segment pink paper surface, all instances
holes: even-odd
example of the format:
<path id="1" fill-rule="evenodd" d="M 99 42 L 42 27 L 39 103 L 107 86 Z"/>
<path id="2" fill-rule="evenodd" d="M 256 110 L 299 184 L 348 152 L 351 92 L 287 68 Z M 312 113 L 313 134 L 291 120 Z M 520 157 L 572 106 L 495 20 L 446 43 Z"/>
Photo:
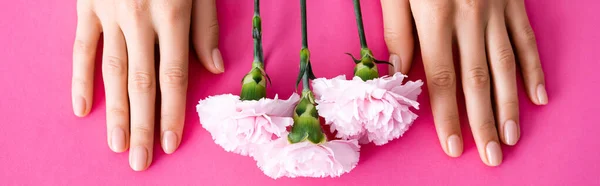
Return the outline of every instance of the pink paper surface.
<path id="1" fill-rule="evenodd" d="M 480 160 L 465 118 L 464 104 L 459 105 L 465 141 L 465 153 L 459 158 L 453 159 L 446 156 L 438 144 L 426 90 L 419 99 L 423 106 L 417 113 L 420 117 L 404 137 L 381 147 L 369 145 L 363 147 L 359 166 L 350 173 L 334 179 L 287 179 L 273 180 L 264 175 L 250 158 L 226 152 L 214 143 L 210 136 L 199 124 L 199 120 L 194 108 L 198 100 L 210 95 L 239 92 L 239 83 L 244 73 L 248 71 L 252 60 L 251 18 L 252 14 L 252 1 L 218 0 L 219 19 L 221 31 L 220 46 L 225 62 L 226 73 L 219 75 L 209 74 L 192 56 L 185 127 L 182 145 L 174 155 L 166 155 L 155 140 L 153 165 L 146 172 L 133 172 L 129 166 L 127 153 L 118 154 L 111 152 L 107 145 L 105 119 L 105 100 L 99 56 L 94 84 L 94 104 L 91 114 L 85 118 L 77 118 L 72 114 L 70 93 L 72 62 L 72 51 L 76 22 L 75 0 L 55 1 L 5 1 L 0 1 L 0 167 L 0 185 L 345 185 L 600 185 L 600 95 L 600 82 L 598 74 L 600 65 L 600 0 L 527 0 L 527 10 L 538 40 L 539 51 L 545 72 L 550 103 L 545 107 L 534 106 L 527 98 L 519 75 L 520 118 L 522 137 L 516 147 L 503 146 L 504 162 L 499 168 L 486 167 Z M 353 64 L 344 52 L 360 53 L 351 1 L 345 0 L 308 1 L 309 42 L 316 76 L 333 77 L 342 73 L 351 75 Z M 273 82 L 268 95 L 279 94 L 285 98 L 292 93 L 298 68 L 300 42 L 299 3 L 291 0 L 262 1 L 264 41 L 268 71 Z M 364 0 L 363 11 L 368 42 L 376 57 L 386 60 L 388 55 L 383 38 L 382 20 L 379 0 Z M 424 79 L 423 66 L 418 56 L 408 79 Z"/>

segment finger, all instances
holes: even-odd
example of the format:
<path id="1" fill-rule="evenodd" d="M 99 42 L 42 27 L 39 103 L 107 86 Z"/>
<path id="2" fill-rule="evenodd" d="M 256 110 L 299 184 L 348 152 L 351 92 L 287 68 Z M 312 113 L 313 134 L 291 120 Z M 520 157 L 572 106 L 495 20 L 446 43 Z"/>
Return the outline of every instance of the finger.
<path id="1" fill-rule="evenodd" d="M 224 72 L 224 68 L 223 61 L 220 50 L 218 49 L 219 29 L 217 17 L 216 6 L 215 0 L 193 0 L 192 21 L 192 34 L 193 44 L 199 59 L 206 69 L 213 73 L 220 73 Z"/>
<path id="2" fill-rule="evenodd" d="M 433 115 L 437 133 L 442 147 L 447 154 L 452 157 L 457 157 L 461 155 L 463 151 L 463 145 L 459 122 L 459 118 L 456 97 L 456 77 L 452 60 L 452 31 L 450 26 L 448 17 L 451 8 L 446 1 L 438 1 L 432 4 L 432 1 L 411 4 L 411 8 L 414 12 L 414 16 L 418 34 L 420 37 L 420 43 L 426 75 Z M 436 11 L 430 11 L 430 6 L 435 7 Z"/>
<path id="3" fill-rule="evenodd" d="M 106 26 L 104 34 L 104 43 L 102 69 L 105 88 L 106 102 L 107 135 L 109 147 L 115 152 L 123 152 L 127 149 L 129 140 L 129 102 L 127 94 L 127 50 L 124 37 L 121 31 L 116 24 L 110 26 Z"/>
<path id="4" fill-rule="evenodd" d="M 544 74 L 541 65 L 536 42 L 535 35 L 529 22 L 524 3 L 522 0 L 512 0 L 508 2 L 506 10 L 506 18 L 511 36 L 512 42 L 514 44 L 521 68 L 527 92 L 532 102 L 539 105 L 544 105 L 548 103 L 548 98 L 545 86 Z"/>
<path id="5" fill-rule="evenodd" d="M 159 74 L 161 94 L 161 114 L 160 118 L 162 147 L 165 153 L 170 154 L 174 152 L 180 143 L 185 117 L 185 103 L 188 80 L 188 75 L 189 34 L 191 10 L 188 6 L 183 6 L 183 9 L 174 8 L 166 11 L 162 10 L 158 10 L 158 15 L 164 15 L 156 18 L 157 24 L 155 25 L 160 43 L 160 61 Z"/>
<path id="6" fill-rule="evenodd" d="M 72 87 L 72 101 L 74 114 L 80 117 L 87 115 L 90 112 L 92 104 L 93 92 L 94 63 L 95 61 L 97 44 L 101 33 L 101 27 L 98 19 L 89 6 L 80 1 L 78 1 L 77 11 L 78 17 L 75 40 L 73 50 L 73 64 Z"/>
<path id="7" fill-rule="evenodd" d="M 393 67 L 390 67 L 390 74 L 397 72 L 401 72 L 406 75 L 410 69 L 413 58 L 414 46 L 414 42 L 412 18 L 409 2 L 406 0 L 381 0 L 384 25 L 384 36 L 390 55 L 389 62 L 393 64 Z"/>
<path id="8" fill-rule="evenodd" d="M 520 137 L 519 128 L 519 108 L 517 92 L 516 73 L 516 64 L 514 55 L 505 24 L 502 8 L 497 11 L 492 9 L 492 14 L 486 30 L 486 45 L 488 53 L 488 57 L 492 76 L 495 93 L 496 118 L 498 122 L 498 126 L 500 137 L 505 144 L 510 145 L 515 145 Z"/>
<path id="9" fill-rule="evenodd" d="M 147 19 L 148 17 L 147 5 L 139 4 L 131 12 L 130 19 L 121 24 L 126 41 L 128 53 L 128 94 L 130 102 L 130 119 L 131 131 L 129 161 L 133 170 L 138 171 L 145 170 L 150 164 L 152 160 L 153 144 L 155 103 L 156 89 L 154 65 L 154 50 L 155 38 L 152 26 Z"/>
<path id="10" fill-rule="evenodd" d="M 484 163 L 490 166 L 496 166 L 500 164 L 502 160 L 502 154 L 498 140 L 491 100 L 490 81 L 490 77 L 486 57 L 485 45 L 483 4 L 476 0 L 472 5 L 458 5 L 457 27 L 456 30 L 461 63 L 461 71 L 463 88 L 469 121 L 473 135 L 479 151 L 480 157 Z"/>

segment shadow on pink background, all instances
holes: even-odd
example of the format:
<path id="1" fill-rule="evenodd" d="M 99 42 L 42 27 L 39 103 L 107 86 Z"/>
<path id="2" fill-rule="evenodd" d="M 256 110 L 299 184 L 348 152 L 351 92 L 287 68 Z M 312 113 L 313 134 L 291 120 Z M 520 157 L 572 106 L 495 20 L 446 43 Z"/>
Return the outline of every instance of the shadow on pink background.
<path id="1" fill-rule="evenodd" d="M 76 118 L 72 113 L 70 96 L 72 52 L 76 19 L 75 0 L 61 1 L 0 1 L 0 138 L 0 185 L 262 185 L 530 185 L 600 185 L 600 94 L 600 25 L 599 2 L 595 0 L 529 0 L 525 3 L 538 40 L 539 51 L 546 75 L 550 104 L 544 107 L 534 106 L 527 98 L 520 79 L 519 93 L 522 137 L 516 147 L 503 147 L 505 157 L 502 166 L 495 168 L 486 167 L 480 160 L 465 118 L 464 103 L 460 105 L 465 139 L 465 152 L 459 159 L 448 158 L 438 144 L 426 91 L 419 97 L 422 107 L 417 113 L 420 117 L 409 132 L 400 139 L 382 147 L 363 146 L 360 165 L 350 173 L 334 179 L 287 179 L 273 180 L 263 175 L 252 159 L 226 152 L 214 144 L 210 136 L 200 125 L 194 108 L 198 100 L 210 95 L 239 92 L 238 82 L 249 69 L 252 58 L 251 20 L 253 2 L 236 0 L 217 0 L 221 30 L 220 45 L 225 62 L 226 73 L 219 75 L 209 74 L 193 56 L 191 63 L 186 123 L 182 145 L 174 155 L 166 155 L 155 140 L 153 165 L 146 172 L 134 172 L 129 168 L 127 153 L 118 154 L 111 152 L 107 145 L 105 123 L 105 100 L 99 62 L 96 66 L 94 106 L 90 115 L 85 118 Z M 342 73 L 351 74 L 353 64 L 344 52 L 359 53 L 359 47 L 351 1 L 346 0 L 308 1 L 309 42 L 316 76 L 333 77 Z M 279 94 L 285 98 L 293 92 L 298 66 L 300 43 L 299 5 L 296 1 L 266 0 L 262 2 L 264 39 L 268 72 L 274 81 L 268 96 Z M 377 58 L 387 59 L 387 51 L 383 40 L 380 1 L 363 1 L 363 11 L 369 44 Z M 418 56 L 409 79 L 424 79 L 423 67 Z"/>

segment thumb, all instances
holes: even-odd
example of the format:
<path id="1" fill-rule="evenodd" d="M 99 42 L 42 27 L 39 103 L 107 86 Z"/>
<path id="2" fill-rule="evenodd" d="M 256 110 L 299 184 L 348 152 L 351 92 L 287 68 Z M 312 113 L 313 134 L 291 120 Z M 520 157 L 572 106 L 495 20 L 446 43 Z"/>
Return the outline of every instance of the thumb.
<path id="1" fill-rule="evenodd" d="M 218 49 L 219 29 L 217 17 L 216 6 L 215 0 L 193 0 L 192 21 L 192 42 L 199 60 L 208 71 L 216 74 L 224 72 L 224 68 L 222 56 L 220 50 Z"/>
<path id="2" fill-rule="evenodd" d="M 406 75 L 409 72 L 413 58 L 414 46 L 413 23 L 409 2 L 408 0 L 381 0 L 384 25 L 384 35 L 386 44 L 390 54 L 389 62 L 395 66 L 390 67 L 390 74 L 397 72 L 401 72 Z"/>

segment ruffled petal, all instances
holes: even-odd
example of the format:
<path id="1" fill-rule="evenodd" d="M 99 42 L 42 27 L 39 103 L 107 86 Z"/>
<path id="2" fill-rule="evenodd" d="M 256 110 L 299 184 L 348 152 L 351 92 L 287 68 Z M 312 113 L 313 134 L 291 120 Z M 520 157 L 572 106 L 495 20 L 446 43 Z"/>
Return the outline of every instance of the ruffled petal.
<path id="1" fill-rule="evenodd" d="M 318 105 L 317 108 L 320 114 L 325 120 L 327 125 L 331 125 L 330 129 L 337 131 L 336 137 L 344 139 L 356 139 L 362 142 L 366 141 L 375 143 L 377 145 L 382 145 L 401 136 L 410 126 L 417 117 L 409 108 L 419 109 L 419 104 L 416 100 L 421 91 L 422 81 L 409 81 L 404 84 L 402 82 L 406 76 L 398 72 L 392 76 L 387 76 L 367 81 L 362 81 L 359 77 L 355 77 L 351 80 L 346 80 L 344 76 L 339 76 L 332 79 L 328 79 L 320 78 L 313 81 L 313 88 Z"/>
<path id="2" fill-rule="evenodd" d="M 286 132 L 286 127 L 293 125 L 293 118 L 292 120 L 294 106 L 299 101 L 299 97 L 296 93 L 286 100 L 281 100 L 276 97 L 273 99 L 263 99 L 256 101 L 241 101 L 238 95 L 225 94 L 224 95 L 212 96 L 200 101 L 196 108 L 202 125 L 211 135 L 215 142 L 228 152 L 234 152 L 243 155 L 252 155 L 257 145 L 264 144 L 272 141 L 273 138 L 280 137 Z"/>
<path id="3" fill-rule="evenodd" d="M 275 179 L 282 177 L 337 177 L 352 170 L 357 164 L 359 160 L 359 153 L 360 147 L 356 140 L 335 140 L 320 144 L 313 144 L 307 141 L 293 144 L 290 144 L 286 138 L 283 137 L 261 146 L 257 151 L 254 157 L 258 165 L 265 174 Z"/>

